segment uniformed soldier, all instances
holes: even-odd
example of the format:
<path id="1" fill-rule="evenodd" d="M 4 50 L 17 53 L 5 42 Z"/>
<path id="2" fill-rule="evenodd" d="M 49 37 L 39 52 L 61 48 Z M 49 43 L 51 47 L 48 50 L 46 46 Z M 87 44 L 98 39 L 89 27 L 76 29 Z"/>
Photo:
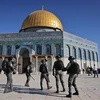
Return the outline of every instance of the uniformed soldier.
<path id="1" fill-rule="evenodd" d="M 47 63 L 47 59 L 45 59 L 45 63 L 48 71 Z M 50 82 L 49 73 L 47 74 L 48 78 L 49 83 Z"/>
<path id="2" fill-rule="evenodd" d="M 64 67 L 64 65 L 61 59 L 60 60 L 61 56 L 59 55 L 56 56 L 57 61 L 54 62 L 53 69 L 53 76 L 55 76 L 56 82 L 56 87 L 57 91 L 54 93 L 59 93 L 59 79 L 60 77 L 60 81 L 63 89 L 62 92 L 65 92 L 65 88 L 63 78 L 63 74 L 62 70 Z"/>
<path id="3" fill-rule="evenodd" d="M 31 76 L 32 71 L 33 72 L 31 64 L 32 66 L 32 64 L 29 60 L 28 65 L 27 67 L 26 65 L 26 70 L 25 71 L 27 80 L 26 81 L 25 86 L 29 87 L 29 83 Z"/>
<path id="4" fill-rule="evenodd" d="M 69 94 L 65 96 L 67 97 L 70 98 L 72 97 L 72 86 L 73 86 L 75 90 L 75 94 L 74 92 L 73 95 L 79 95 L 79 92 L 77 88 L 76 83 L 77 74 L 81 73 L 80 72 L 80 69 L 78 63 L 74 62 L 74 59 L 76 59 L 72 56 L 71 56 L 68 58 L 69 62 L 66 68 L 65 68 L 67 71 L 69 75 L 68 82 Z"/>
<path id="5" fill-rule="evenodd" d="M 12 61 L 12 57 L 9 57 L 7 63 L 6 68 L 7 66 L 7 71 L 6 69 L 5 73 L 7 77 L 7 82 L 5 88 L 4 93 L 7 93 L 13 91 L 12 81 L 13 81 L 12 77 L 13 71 L 15 75 L 15 71 Z"/>
<path id="6" fill-rule="evenodd" d="M 43 89 L 43 79 L 45 78 L 47 85 L 47 89 L 51 89 L 53 87 L 49 85 L 50 83 L 48 76 L 49 73 L 48 72 L 47 67 L 44 60 L 41 60 L 41 64 L 39 70 L 41 72 L 40 81 L 40 86 L 42 91 Z"/>

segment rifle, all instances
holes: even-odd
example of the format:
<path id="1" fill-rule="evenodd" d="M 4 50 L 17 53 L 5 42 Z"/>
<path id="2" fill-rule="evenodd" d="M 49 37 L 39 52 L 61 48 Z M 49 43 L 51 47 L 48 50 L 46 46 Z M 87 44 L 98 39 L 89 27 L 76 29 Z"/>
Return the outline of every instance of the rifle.
<path id="1" fill-rule="evenodd" d="M 31 75 L 29 76 L 34 80 L 35 80 Z"/>

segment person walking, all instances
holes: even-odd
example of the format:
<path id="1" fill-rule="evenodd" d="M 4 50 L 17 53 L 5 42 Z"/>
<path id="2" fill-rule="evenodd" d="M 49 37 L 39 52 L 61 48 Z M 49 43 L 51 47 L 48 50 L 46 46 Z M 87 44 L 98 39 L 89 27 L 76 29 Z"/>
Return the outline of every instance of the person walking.
<path id="1" fill-rule="evenodd" d="M 96 66 L 95 65 L 94 63 L 94 70 L 93 68 L 94 77 L 94 79 L 96 75 L 98 79 L 98 70 Z"/>
<path id="2" fill-rule="evenodd" d="M 13 91 L 13 88 L 12 81 L 13 83 L 12 74 L 15 74 L 15 70 L 12 62 L 12 57 L 9 57 L 7 62 L 7 59 L 6 61 L 5 59 L 2 63 L 2 68 L 3 66 L 4 61 L 6 62 L 5 68 L 6 67 L 4 71 L 5 74 L 7 78 L 7 82 L 4 90 L 4 93 L 7 93 Z"/>
<path id="3" fill-rule="evenodd" d="M 83 73 L 83 75 L 85 71 L 84 68 L 82 69 Z"/>
<path id="4" fill-rule="evenodd" d="M 50 85 L 50 81 L 48 77 L 48 72 L 47 67 L 44 60 L 41 60 L 41 64 L 39 70 L 41 72 L 40 79 L 40 86 L 42 91 L 43 89 L 43 79 L 45 79 L 47 84 L 47 89 L 51 89 L 53 87 L 51 86 Z"/>
<path id="5" fill-rule="evenodd" d="M 45 59 L 45 63 L 47 68 L 47 70 L 49 70 L 47 66 L 48 64 L 47 63 L 47 59 Z M 49 83 L 50 82 L 49 73 L 47 74 L 48 78 Z"/>
<path id="6" fill-rule="evenodd" d="M 28 65 L 29 66 L 27 66 L 25 71 L 26 75 L 26 81 L 25 86 L 28 87 L 29 87 L 29 83 L 31 76 L 32 71 L 33 72 L 31 64 L 32 66 L 32 64 L 29 60 Z"/>
<path id="7" fill-rule="evenodd" d="M 54 62 L 53 69 L 53 76 L 55 76 L 56 84 L 56 89 L 57 89 L 55 93 L 59 93 L 59 78 L 63 89 L 62 92 L 65 92 L 65 87 L 63 79 L 63 74 L 62 70 L 64 67 L 64 65 L 61 59 L 61 56 L 59 55 L 56 56 L 56 61 Z"/>
<path id="8" fill-rule="evenodd" d="M 74 62 L 74 58 L 75 59 L 73 56 L 69 56 L 69 59 L 68 57 L 69 62 L 66 68 L 64 68 L 67 72 L 69 74 L 68 81 L 69 94 L 67 95 L 66 96 L 66 97 L 71 98 L 72 96 L 72 86 L 73 86 L 75 90 L 75 94 L 74 92 L 73 95 L 79 95 L 79 93 L 78 89 L 76 85 L 76 81 L 77 75 L 78 74 L 80 73 L 80 69 L 78 63 Z"/>
<path id="9" fill-rule="evenodd" d="M 89 77 L 90 75 L 90 67 L 88 66 L 86 70 L 88 75 Z"/>
<path id="10" fill-rule="evenodd" d="M 90 74 L 93 75 L 93 69 L 91 65 L 90 70 Z"/>

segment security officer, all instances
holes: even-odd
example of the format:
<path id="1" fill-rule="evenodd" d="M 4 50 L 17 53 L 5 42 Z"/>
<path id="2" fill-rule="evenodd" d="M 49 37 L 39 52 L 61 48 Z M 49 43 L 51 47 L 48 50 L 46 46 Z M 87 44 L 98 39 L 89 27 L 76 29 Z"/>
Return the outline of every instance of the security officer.
<path id="1" fill-rule="evenodd" d="M 28 65 L 29 66 L 27 66 L 25 71 L 27 80 L 26 81 L 25 86 L 28 87 L 29 87 L 29 83 L 31 76 L 32 71 L 33 73 L 32 65 L 31 67 L 32 64 L 29 60 Z"/>
<path id="2" fill-rule="evenodd" d="M 43 89 L 43 79 L 45 78 L 47 85 L 47 89 L 51 89 L 53 87 L 49 85 L 50 81 L 49 80 L 47 67 L 44 60 L 41 60 L 41 64 L 39 70 L 41 72 L 40 81 L 40 86 L 42 91 Z"/>
<path id="3" fill-rule="evenodd" d="M 7 82 L 5 88 L 4 93 L 7 93 L 13 91 L 12 80 L 13 82 L 12 77 L 13 71 L 15 75 L 15 71 L 12 61 L 12 57 L 9 57 L 7 63 L 7 71 L 5 73 L 7 77 Z"/>
<path id="4" fill-rule="evenodd" d="M 65 96 L 67 97 L 70 98 L 72 97 L 72 86 L 73 86 L 75 90 L 75 94 L 74 92 L 73 95 L 79 95 L 79 92 L 77 88 L 76 83 L 77 74 L 81 73 L 80 72 L 79 66 L 78 63 L 74 62 L 74 59 L 76 59 L 72 56 L 71 56 L 68 58 L 69 62 L 66 68 L 67 71 L 69 75 L 68 82 L 69 94 Z"/>
<path id="5" fill-rule="evenodd" d="M 59 93 L 59 79 L 60 77 L 60 81 L 63 89 L 62 92 L 65 92 L 65 88 L 63 78 L 63 74 L 62 70 L 64 67 L 64 65 L 61 59 L 60 60 L 61 56 L 59 55 L 56 56 L 56 61 L 54 62 L 53 69 L 53 76 L 55 76 L 56 82 L 56 87 L 57 91 L 54 93 Z"/>
<path id="6" fill-rule="evenodd" d="M 48 71 L 47 63 L 47 59 L 45 59 L 45 63 Z M 48 78 L 49 83 L 50 82 L 49 73 L 47 74 Z"/>

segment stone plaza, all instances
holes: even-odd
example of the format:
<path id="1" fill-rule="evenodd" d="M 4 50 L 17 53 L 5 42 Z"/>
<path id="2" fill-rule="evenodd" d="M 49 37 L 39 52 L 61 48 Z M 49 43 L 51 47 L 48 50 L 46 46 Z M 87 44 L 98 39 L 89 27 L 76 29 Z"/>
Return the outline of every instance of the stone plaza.
<path id="1" fill-rule="evenodd" d="M 55 82 L 55 80 L 54 75 L 53 77 L 51 73 L 50 76 L 50 83 L 52 87 L 52 89 L 48 90 L 47 89 L 45 79 L 43 84 L 44 88 L 43 90 L 40 90 L 40 74 L 32 74 L 32 78 L 33 76 L 35 80 L 34 81 L 31 77 L 30 83 L 30 87 L 26 87 L 24 86 L 26 79 L 26 78 L 25 74 L 19 74 L 13 75 L 13 92 L 5 93 L 3 93 L 6 82 L 6 76 L 4 74 L 0 74 L 0 100 L 100 100 L 100 77 L 96 78 L 98 77 L 94 78 L 93 76 L 89 76 L 86 74 L 83 75 L 79 74 L 76 82 L 79 90 L 79 96 L 77 96 L 73 95 L 72 98 L 66 98 L 66 94 L 68 93 L 68 84 L 67 79 L 68 81 L 68 75 L 64 75 L 64 79 L 66 90 L 66 92 L 59 92 L 59 94 L 55 93 L 56 89 Z M 62 90 L 62 88 L 60 85 L 60 90 Z M 73 87 L 73 91 L 74 93 L 74 89 Z"/>

